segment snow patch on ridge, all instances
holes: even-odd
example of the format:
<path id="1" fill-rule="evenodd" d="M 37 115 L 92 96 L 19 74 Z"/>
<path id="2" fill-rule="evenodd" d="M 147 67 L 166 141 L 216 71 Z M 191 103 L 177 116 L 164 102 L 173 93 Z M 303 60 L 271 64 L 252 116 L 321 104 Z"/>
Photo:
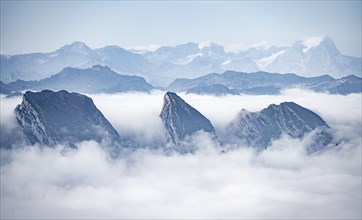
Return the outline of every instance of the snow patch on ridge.
<path id="1" fill-rule="evenodd" d="M 203 48 L 212 46 L 214 43 L 210 41 L 206 42 L 203 42 L 198 44 L 199 49 L 203 49 Z"/>
<path id="2" fill-rule="evenodd" d="M 271 56 L 256 60 L 254 60 L 254 61 L 260 69 L 262 69 L 269 65 L 271 63 L 279 56 L 287 51 L 287 49 L 283 50 L 282 50 L 278 52 L 272 54 Z"/>
<path id="3" fill-rule="evenodd" d="M 325 37 L 324 36 L 320 37 L 315 37 L 307 38 L 303 40 L 302 39 L 302 44 L 306 47 L 303 49 L 303 53 L 305 53 L 311 49 L 316 47 L 321 44 L 320 43 L 324 41 Z"/>

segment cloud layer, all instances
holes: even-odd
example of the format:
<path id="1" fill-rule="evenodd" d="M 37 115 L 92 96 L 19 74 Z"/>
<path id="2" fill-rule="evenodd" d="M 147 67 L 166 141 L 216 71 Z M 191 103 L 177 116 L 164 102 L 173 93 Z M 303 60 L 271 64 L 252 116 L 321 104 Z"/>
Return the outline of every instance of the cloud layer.
<path id="1" fill-rule="evenodd" d="M 152 151 L 141 149 L 127 156 L 115 159 L 110 157 L 96 142 L 80 142 L 78 150 L 64 149 L 61 145 L 54 149 L 27 146 L 23 149 L 1 150 L 1 218 L 171 218 L 305 218 L 321 218 L 328 219 L 361 218 L 361 95 L 342 96 L 319 94 L 298 90 L 289 90 L 278 96 L 229 96 L 221 97 L 190 95 L 180 94 L 183 98 L 210 119 L 217 129 L 221 129 L 236 116 L 241 107 L 251 111 L 258 111 L 272 103 L 277 104 L 284 101 L 293 101 L 318 113 L 331 126 L 342 141 L 339 149 L 332 149 L 309 156 L 304 152 L 308 137 L 301 140 L 284 137 L 273 142 L 271 147 L 260 153 L 244 147 L 221 154 L 215 151 L 221 146 L 204 133 L 200 132 L 189 138 L 190 144 L 196 145 L 201 149 L 194 155 L 165 155 Z M 138 143 L 158 142 L 162 144 L 163 129 L 158 117 L 162 107 L 163 92 L 148 94 L 92 95 L 94 102 L 120 134 L 126 134 L 137 137 Z M 12 109 L 21 99 L 1 99 L 1 126 L 11 125 Z M 8 114 L 2 114 L 8 110 Z"/>

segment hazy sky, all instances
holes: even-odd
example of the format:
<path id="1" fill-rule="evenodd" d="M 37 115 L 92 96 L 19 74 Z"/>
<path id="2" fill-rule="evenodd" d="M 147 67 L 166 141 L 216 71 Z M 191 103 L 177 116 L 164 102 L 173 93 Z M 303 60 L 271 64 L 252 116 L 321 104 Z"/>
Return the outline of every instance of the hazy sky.
<path id="1" fill-rule="evenodd" d="M 1 54 L 8 54 L 51 51 L 74 41 L 82 41 L 94 48 L 110 45 L 118 45 L 122 47 L 146 46 L 151 44 L 162 45 L 173 45 L 191 41 L 196 42 L 213 41 L 227 46 L 233 45 L 241 48 L 257 42 L 264 41 L 278 45 L 290 45 L 295 41 L 304 37 L 327 35 L 333 39 L 342 53 L 349 55 L 361 56 L 361 1 L 304 1 L 296 2 L 280 1 L 276 2 L 266 1 L 218 1 L 214 2 L 200 1 L 196 2 L 186 1 L 135 1 L 90 1 L 1 1 Z"/>

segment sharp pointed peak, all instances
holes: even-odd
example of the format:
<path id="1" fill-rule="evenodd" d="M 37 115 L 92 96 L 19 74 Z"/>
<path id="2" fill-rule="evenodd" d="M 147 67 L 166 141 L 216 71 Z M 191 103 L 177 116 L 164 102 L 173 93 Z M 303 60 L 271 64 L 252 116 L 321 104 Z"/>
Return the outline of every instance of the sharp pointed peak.
<path id="1" fill-rule="evenodd" d="M 164 96 L 164 100 L 166 103 L 173 102 L 175 100 L 182 100 L 176 93 L 169 91 L 167 92 L 166 92 Z"/>

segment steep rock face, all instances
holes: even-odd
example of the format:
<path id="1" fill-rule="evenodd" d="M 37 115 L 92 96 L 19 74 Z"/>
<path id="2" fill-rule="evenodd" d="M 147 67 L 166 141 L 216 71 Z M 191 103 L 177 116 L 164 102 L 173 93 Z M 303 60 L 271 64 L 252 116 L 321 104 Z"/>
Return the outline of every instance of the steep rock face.
<path id="1" fill-rule="evenodd" d="M 26 137 L 31 144 L 39 143 L 50 146 L 57 144 L 68 144 L 73 147 L 76 142 L 87 140 L 94 140 L 98 142 L 107 141 L 119 141 L 119 136 L 117 132 L 103 115 L 96 107 L 93 102 L 89 97 L 75 93 L 70 93 L 64 90 L 56 92 L 45 90 L 36 93 L 28 91 L 24 94 L 22 103 L 16 107 L 15 111 L 17 121 Z"/>
<path id="2" fill-rule="evenodd" d="M 169 139 L 173 144 L 177 145 L 181 144 L 181 141 L 188 135 L 190 135 L 197 131 L 201 130 L 215 134 L 215 130 L 213 126 L 209 120 L 198 111 L 194 108 L 188 104 L 176 94 L 171 92 L 167 92 L 164 97 L 164 101 L 162 110 L 160 116 L 166 129 Z M 183 153 L 187 153 L 182 150 L 178 150 Z"/>
<path id="3" fill-rule="evenodd" d="M 293 102 L 285 102 L 278 105 L 271 104 L 268 108 L 264 109 L 259 112 L 249 112 L 243 109 L 239 114 L 235 120 L 231 122 L 227 128 L 228 134 L 246 141 L 250 145 L 259 149 L 264 149 L 270 144 L 273 139 L 278 139 L 283 133 L 293 138 L 301 138 L 306 134 L 316 129 L 320 129 L 316 139 L 309 149 L 311 151 L 317 150 L 327 144 L 331 141 L 331 136 L 326 131 L 329 127 L 323 119 L 313 112 Z"/>

